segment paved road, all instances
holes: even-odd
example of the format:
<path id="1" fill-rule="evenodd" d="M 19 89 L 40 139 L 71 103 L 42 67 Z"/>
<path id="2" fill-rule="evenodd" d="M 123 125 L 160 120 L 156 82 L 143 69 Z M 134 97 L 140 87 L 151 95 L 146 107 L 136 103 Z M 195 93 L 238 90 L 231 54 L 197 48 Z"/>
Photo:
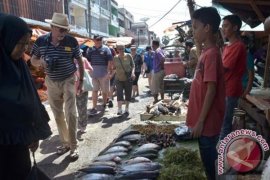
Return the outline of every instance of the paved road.
<path id="1" fill-rule="evenodd" d="M 152 97 L 147 96 L 145 92 L 149 89 L 144 85 L 147 85 L 147 78 L 140 78 L 139 82 L 140 86 L 140 96 L 136 98 L 135 102 L 130 104 L 130 114 L 128 118 L 119 118 L 116 114 L 117 110 L 116 103 L 116 98 L 114 98 L 114 107 L 106 110 L 103 115 L 101 112 L 99 115 L 93 117 L 89 117 L 88 121 L 87 132 L 85 134 L 78 136 L 79 148 L 78 148 L 80 156 L 78 160 L 74 162 L 71 162 L 68 157 L 68 153 L 61 156 L 55 154 L 56 147 L 60 145 L 58 133 L 56 125 L 48 104 L 46 106 L 51 118 L 50 124 L 53 134 L 50 138 L 41 142 L 40 147 L 36 154 L 36 158 L 38 162 L 38 166 L 52 179 L 65 180 L 73 180 L 75 172 L 82 167 L 87 165 L 105 148 L 117 137 L 120 132 L 128 127 L 132 124 L 136 124 L 141 123 L 139 114 L 145 110 L 145 106 L 153 101 Z M 91 106 L 91 99 L 88 103 L 88 108 L 92 107 Z"/>

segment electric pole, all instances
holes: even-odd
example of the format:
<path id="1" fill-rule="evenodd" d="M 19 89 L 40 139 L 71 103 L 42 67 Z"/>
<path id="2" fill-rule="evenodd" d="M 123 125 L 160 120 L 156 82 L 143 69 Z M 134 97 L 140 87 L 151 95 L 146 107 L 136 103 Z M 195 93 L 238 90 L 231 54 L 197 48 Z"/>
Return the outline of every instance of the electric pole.
<path id="1" fill-rule="evenodd" d="M 88 0 L 88 14 L 87 12 L 88 16 L 88 24 L 89 36 L 91 39 L 91 33 L 92 35 L 91 31 L 92 27 L 91 26 L 91 19 L 92 21 L 91 16 L 91 0 Z"/>

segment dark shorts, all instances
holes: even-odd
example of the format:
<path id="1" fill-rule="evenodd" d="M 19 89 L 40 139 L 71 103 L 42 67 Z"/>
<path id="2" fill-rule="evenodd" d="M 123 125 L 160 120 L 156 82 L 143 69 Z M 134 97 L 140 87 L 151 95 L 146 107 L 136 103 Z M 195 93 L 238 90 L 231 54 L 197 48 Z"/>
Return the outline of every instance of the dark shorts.
<path id="1" fill-rule="evenodd" d="M 110 80 L 110 87 L 115 86 L 115 73 L 114 75 Z"/>
<path id="2" fill-rule="evenodd" d="M 133 85 L 138 85 L 138 80 L 141 73 L 142 72 L 135 72 L 135 79 L 133 81 Z"/>

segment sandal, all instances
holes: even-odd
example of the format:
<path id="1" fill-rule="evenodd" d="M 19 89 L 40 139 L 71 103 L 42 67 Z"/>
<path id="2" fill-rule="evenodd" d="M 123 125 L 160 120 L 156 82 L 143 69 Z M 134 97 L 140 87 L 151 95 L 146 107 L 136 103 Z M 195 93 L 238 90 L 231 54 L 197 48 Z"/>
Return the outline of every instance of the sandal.
<path id="1" fill-rule="evenodd" d="M 60 155 L 64 154 L 70 150 L 70 148 L 66 146 L 61 146 L 57 147 L 57 154 Z"/>
<path id="2" fill-rule="evenodd" d="M 71 151 L 69 156 L 71 160 L 77 160 L 79 158 L 79 154 L 76 148 L 75 150 L 73 150 Z"/>

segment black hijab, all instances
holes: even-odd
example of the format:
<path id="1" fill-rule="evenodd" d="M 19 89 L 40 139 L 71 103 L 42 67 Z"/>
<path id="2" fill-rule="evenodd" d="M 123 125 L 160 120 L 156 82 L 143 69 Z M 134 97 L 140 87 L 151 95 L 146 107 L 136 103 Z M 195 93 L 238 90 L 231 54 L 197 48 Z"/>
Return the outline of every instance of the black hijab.
<path id="1" fill-rule="evenodd" d="M 39 98 L 33 82 L 32 77 L 26 64 L 22 58 L 18 60 L 13 60 L 11 57 L 11 53 L 20 39 L 28 33 L 32 32 L 24 21 L 16 16 L 1 14 L 0 17 L 0 144 L 28 144 L 34 141 L 48 137 L 51 134 L 47 123 L 48 121 L 48 116 Z M 42 126 L 47 131 L 40 134 L 36 131 Z"/>

